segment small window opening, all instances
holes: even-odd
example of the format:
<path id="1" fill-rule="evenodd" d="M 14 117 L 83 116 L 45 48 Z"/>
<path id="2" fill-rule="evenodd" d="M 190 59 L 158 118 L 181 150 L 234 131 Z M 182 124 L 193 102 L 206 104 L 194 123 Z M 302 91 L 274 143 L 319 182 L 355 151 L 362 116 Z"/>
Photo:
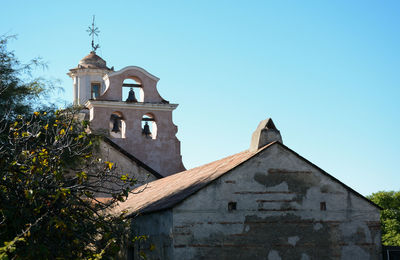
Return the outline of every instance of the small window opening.
<path id="1" fill-rule="evenodd" d="M 326 202 L 320 202 L 320 210 L 322 211 L 326 211 Z"/>
<path id="2" fill-rule="evenodd" d="M 122 115 L 123 114 L 119 112 L 115 112 L 111 114 L 110 119 L 109 128 L 110 126 L 110 136 L 116 138 L 125 138 L 126 126 L 125 121 Z"/>
<path id="3" fill-rule="evenodd" d="M 99 97 L 100 95 L 100 90 L 101 86 L 100 83 L 91 83 L 91 99 L 95 99 Z"/>
<path id="4" fill-rule="evenodd" d="M 142 87 L 142 86 L 139 80 L 129 79 L 125 79 L 122 86 L 122 101 L 134 103 L 132 102 L 143 102 L 144 98 Z"/>
<path id="5" fill-rule="evenodd" d="M 142 134 L 145 138 L 152 139 L 156 139 L 157 133 L 157 125 L 155 119 L 153 115 L 149 113 L 150 114 L 145 114 L 142 118 Z"/>
<path id="6" fill-rule="evenodd" d="M 232 211 L 237 209 L 237 202 L 229 202 L 228 205 L 228 211 Z"/>

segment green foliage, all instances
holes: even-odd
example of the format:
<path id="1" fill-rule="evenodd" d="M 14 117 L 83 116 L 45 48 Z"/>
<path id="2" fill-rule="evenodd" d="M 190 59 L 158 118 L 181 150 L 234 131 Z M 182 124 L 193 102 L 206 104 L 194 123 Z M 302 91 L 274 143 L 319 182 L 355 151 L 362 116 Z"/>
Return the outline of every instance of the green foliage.
<path id="1" fill-rule="evenodd" d="M 97 157 L 96 148 L 100 138 L 88 132 L 87 123 L 77 120 L 79 111 L 73 108 L 55 112 L 33 104 L 42 94 L 45 87 L 34 82 L 25 83 L 20 79 L 22 70 L 14 68 L 20 64 L 11 52 L 6 51 L 7 38 L 2 37 L 0 41 L 0 195 L 0 259 L 96 259 L 107 258 L 116 254 L 123 243 L 128 223 L 123 215 L 112 214 L 112 208 L 117 201 L 125 200 L 135 180 L 117 172 L 114 164 Z"/>
<path id="2" fill-rule="evenodd" d="M 388 191 L 380 191 L 367 197 L 372 201 L 384 209 L 381 212 L 382 239 L 383 245 L 390 246 L 400 246 L 400 192 Z"/>
<path id="3" fill-rule="evenodd" d="M 124 217 L 110 214 L 107 210 L 117 201 L 125 199 L 134 183 L 133 179 L 117 173 L 114 165 L 110 162 L 99 159 L 93 154 L 97 141 L 97 137 L 86 133 L 86 129 L 81 122 L 75 120 L 77 111 L 71 109 L 56 113 L 44 112 L 34 112 L 29 118 L 19 117 L 8 126 L 7 139 L 1 139 L 0 148 L 0 199 L 1 203 L 0 208 L 0 242 L 4 245 L 0 250 L 0 254 L 16 257 L 35 259 L 52 259 L 57 257 L 72 258 L 94 258 L 114 252 L 122 242 L 125 226 Z M 99 200 L 98 196 L 108 196 L 107 201 Z"/>

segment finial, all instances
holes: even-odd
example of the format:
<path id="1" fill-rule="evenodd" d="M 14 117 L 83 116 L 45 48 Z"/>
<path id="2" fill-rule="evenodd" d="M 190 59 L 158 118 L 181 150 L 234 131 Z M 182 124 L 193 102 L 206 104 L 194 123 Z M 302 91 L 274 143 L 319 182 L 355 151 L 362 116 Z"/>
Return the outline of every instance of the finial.
<path id="1" fill-rule="evenodd" d="M 100 32 L 98 28 L 99 27 L 95 27 L 95 15 L 93 15 L 92 25 L 91 27 L 89 26 L 87 30 L 87 31 L 89 34 L 89 36 L 92 36 L 92 44 L 91 42 L 92 47 L 92 51 L 95 52 L 100 47 L 99 44 L 94 45 L 94 37 L 99 35 L 97 34 L 100 33 Z"/>
<path id="2" fill-rule="evenodd" d="M 260 148 L 272 142 L 278 141 L 278 142 L 282 143 L 282 138 L 280 134 L 280 132 L 276 127 L 271 118 L 268 118 L 260 122 L 257 128 L 253 133 L 249 150 L 253 152 L 257 151 Z"/>

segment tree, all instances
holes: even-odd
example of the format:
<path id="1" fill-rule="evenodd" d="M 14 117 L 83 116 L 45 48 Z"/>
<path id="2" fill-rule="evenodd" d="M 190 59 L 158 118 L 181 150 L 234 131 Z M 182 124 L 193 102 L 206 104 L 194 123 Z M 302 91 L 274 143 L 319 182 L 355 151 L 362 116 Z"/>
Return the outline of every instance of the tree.
<path id="1" fill-rule="evenodd" d="M 390 246 L 400 246 L 400 192 L 388 191 L 380 191 L 367 197 L 372 201 L 384 209 L 381 212 L 382 239 L 383 245 Z"/>
<path id="2" fill-rule="evenodd" d="M 21 70 L 15 68 L 19 63 L 12 54 L 6 50 L 7 39 L 0 40 L 0 106 L 1 110 L 0 127 L 0 259 L 93 259 L 115 254 L 123 243 L 124 233 L 127 223 L 123 215 L 112 215 L 109 210 L 118 201 L 125 200 L 135 180 L 126 175 L 120 174 L 112 162 L 102 160 L 96 153 L 96 147 L 101 137 L 89 133 L 87 122 L 78 120 L 79 110 L 71 108 L 55 112 L 39 106 L 34 107 L 26 97 L 38 98 L 45 89 L 43 84 L 21 81 Z M 107 199 L 99 199 L 99 195 Z"/>

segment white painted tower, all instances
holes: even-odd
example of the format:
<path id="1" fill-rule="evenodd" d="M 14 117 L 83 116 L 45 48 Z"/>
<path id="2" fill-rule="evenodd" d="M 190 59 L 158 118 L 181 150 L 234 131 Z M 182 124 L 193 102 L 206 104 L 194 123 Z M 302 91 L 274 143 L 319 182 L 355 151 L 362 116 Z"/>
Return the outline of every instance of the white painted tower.
<path id="1" fill-rule="evenodd" d="M 70 73 L 66 73 L 73 79 L 73 104 L 83 106 L 88 100 L 97 98 L 104 92 L 105 88 L 103 77 L 107 74 L 113 71 L 113 69 L 111 69 L 106 66 L 106 62 L 93 51 L 91 51 L 90 54 L 85 57 L 81 60 L 76 68 L 70 69 Z"/>

